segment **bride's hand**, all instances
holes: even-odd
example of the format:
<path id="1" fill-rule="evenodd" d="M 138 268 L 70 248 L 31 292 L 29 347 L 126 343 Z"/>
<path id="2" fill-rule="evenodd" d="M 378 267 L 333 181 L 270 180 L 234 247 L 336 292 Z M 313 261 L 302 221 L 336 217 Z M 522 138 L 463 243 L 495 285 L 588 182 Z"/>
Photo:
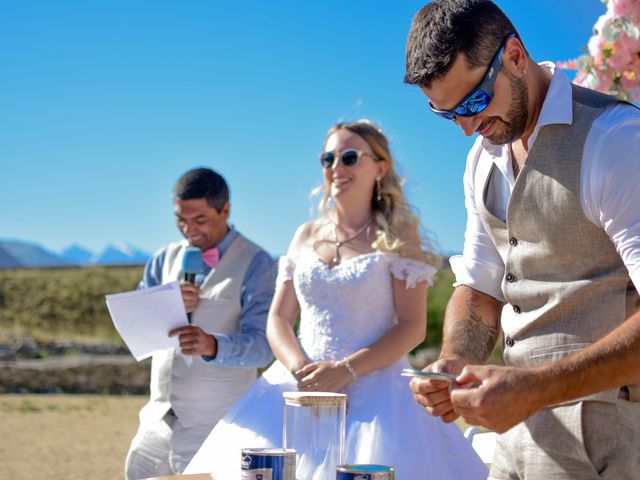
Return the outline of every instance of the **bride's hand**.
<path id="1" fill-rule="evenodd" d="M 319 361 L 308 364 L 299 370 L 295 372 L 295 376 L 301 379 L 298 383 L 298 389 L 301 391 L 315 391 L 338 392 L 351 382 L 352 376 L 346 367 L 342 362 L 332 361 Z"/>
<path id="2" fill-rule="evenodd" d="M 289 369 L 290 374 L 292 375 L 296 382 L 300 382 L 302 380 L 302 376 L 300 374 L 304 367 L 310 364 L 312 362 L 308 359 L 301 359 L 291 366 Z"/>

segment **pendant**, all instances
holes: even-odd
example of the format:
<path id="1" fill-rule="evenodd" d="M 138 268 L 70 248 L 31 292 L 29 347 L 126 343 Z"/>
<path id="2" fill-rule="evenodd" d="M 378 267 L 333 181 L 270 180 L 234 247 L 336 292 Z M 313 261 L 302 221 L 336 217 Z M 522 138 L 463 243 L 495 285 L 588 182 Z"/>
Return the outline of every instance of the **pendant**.
<path id="1" fill-rule="evenodd" d="M 340 264 L 341 260 L 339 249 L 342 244 L 342 242 L 337 241 L 335 242 L 336 246 L 336 253 L 333 259 L 332 260 L 333 265 L 335 266 Z"/>

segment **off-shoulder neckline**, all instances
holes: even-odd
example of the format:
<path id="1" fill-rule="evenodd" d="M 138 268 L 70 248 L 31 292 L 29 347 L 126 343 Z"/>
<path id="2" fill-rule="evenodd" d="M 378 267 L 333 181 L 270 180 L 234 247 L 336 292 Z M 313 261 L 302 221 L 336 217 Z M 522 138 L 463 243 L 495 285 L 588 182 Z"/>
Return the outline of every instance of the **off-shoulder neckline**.
<path id="1" fill-rule="evenodd" d="M 379 256 L 384 257 L 396 257 L 404 261 L 433 266 L 425 261 L 420 260 L 407 257 L 403 257 L 395 253 L 377 250 L 360 254 L 343 260 L 340 264 L 332 267 L 330 267 L 314 249 L 304 249 L 299 251 L 294 255 L 286 255 L 284 256 L 294 261 L 298 258 L 303 257 L 310 257 L 316 262 L 321 264 L 329 270 L 339 268 L 344 265 L 348 265 L 352 263 L 356 263 L 357 261 L 371 257 Z"/>

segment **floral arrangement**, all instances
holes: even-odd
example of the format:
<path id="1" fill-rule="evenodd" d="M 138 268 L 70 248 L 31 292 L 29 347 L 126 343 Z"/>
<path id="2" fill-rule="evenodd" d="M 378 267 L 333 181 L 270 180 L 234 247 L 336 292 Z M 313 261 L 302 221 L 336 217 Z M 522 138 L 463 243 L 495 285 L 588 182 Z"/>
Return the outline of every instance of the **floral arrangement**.
<path id="1" fill-rule="evenodd" d="M 628 101 L 640 100 L 640 0 L 602 0 L 606 5 L 606 13 L 599 17 L 594 26 L 594 33 L 588 43 L 588 53 L 573 60 L 558 63 L 559 67 L 578 71 L 573 83 L 611 94 Z"/>

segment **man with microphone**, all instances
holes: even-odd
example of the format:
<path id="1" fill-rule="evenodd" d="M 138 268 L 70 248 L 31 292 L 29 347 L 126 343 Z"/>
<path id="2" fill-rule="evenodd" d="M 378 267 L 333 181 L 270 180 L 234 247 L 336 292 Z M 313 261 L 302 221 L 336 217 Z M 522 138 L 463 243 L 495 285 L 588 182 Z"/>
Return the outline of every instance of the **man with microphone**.
<path id="1" fill-rule="evenodd" d="M 145 288 L 180 280 L 182 297 L 191 324 L 168 333 L 179 338 L 180 349 L 163 351 L 153 356 L 151 373 L 150 400 L 140 412 L 140 427 L 132 442 L 125 464 L 125 478 L 129 480 L 178 474 L 182 472 L 212 428 L 257 377 L 257 368 L 266 366 L 273 357 L 265 336 L 265 324 L 275 285 L 276 268 L 272 257 L 228 224 L 230 208 L 228 186 L 223 177 L 211 169 L 197 168 L 184 173 L 173 189 L 176 224 L 185 239 L 161 249 L 147 263 L 139 288 Z M 191 362 L 185 361 L 185 356 L 193 357 Z"/>

